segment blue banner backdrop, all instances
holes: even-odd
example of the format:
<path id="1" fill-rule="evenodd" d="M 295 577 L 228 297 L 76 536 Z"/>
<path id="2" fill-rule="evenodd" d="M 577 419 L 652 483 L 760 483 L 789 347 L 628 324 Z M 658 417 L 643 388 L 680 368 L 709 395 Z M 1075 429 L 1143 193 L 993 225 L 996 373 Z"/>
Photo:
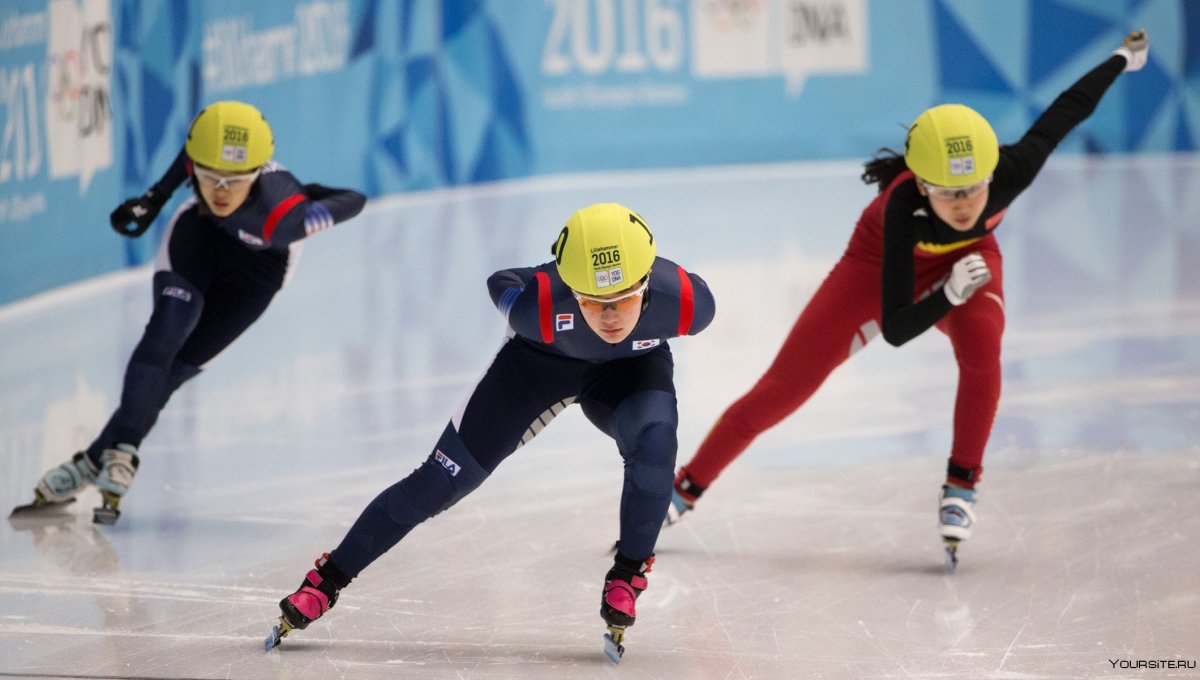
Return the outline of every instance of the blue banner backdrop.
<path id="1" fill-rule="evenodd" d="M 360 0 L 164 2 L 160 0 L 5 0 L 0 21 L 0 303 L 150 259 L 162 224 L 137 241 L 120 239 L 107 228 L 107 215 L 124 197 L 139 194 L 163 172 L 182 144 L 188 123 L 201 106 L 222 99 L 243 99 L 263 109 L 277 136 L 277 158 L 302 179 L 359 188 L 372 195 L 529 176 L 604 170 L 867 157 L 880 147 L 901 145 L 905 125 L 927 106 L 946 101 L 966 102 L 990 118 L 1003 141 L 1014 139 L 1061 90 L 1109 53 L 1128 29 L 1145 26 L 1152 36 L 1152 58 L 1142 74 L 1118 82 L 1096 114 L 1063 144 L 1067 152 L 1195 152 L 1200 121 L 1200 3 L 1183 0 L 1027 0 L 998 3 L 904 0 Z"/>

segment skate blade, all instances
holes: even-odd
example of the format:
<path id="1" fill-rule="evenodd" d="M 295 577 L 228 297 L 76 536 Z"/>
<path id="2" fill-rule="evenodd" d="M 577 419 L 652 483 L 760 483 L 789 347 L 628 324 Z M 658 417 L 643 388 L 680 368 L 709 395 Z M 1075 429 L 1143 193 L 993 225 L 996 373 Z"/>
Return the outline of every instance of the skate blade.
<path id="1" fill-rule="evenodd" d="M 8 519 L 9 526 L 15 531 L 36 530 L 41 527 L 64 525 L 75 523 L 76 515 L 68 510 L 68 506 L 76 499 L 69 499 L 65 501 L 49 502 L 41 501 L 14 508 Z"/>
<path id="2" fill-rule="evenodd" d="M 102 506 L 94 509 L 93 514 L 93 523 L 108 526 L 115 525 L 120 516 L 120 511 L 114 507 Z"/>
<path id="3" fill-rule="evenodd" d="M 121 498 L 120 496 L 107 492 L 101 491 L 102 505 L 93 509 L 93 523 L 109 526 L 115 525 L 121 514 L 118 508 Z"/>
<path id="4" fill-rule="evenodd" d="M 11 511 L 9 518 L 36 517 L 44 516 L 48 517 L 65 514 L 65 507 L 76 501 L 75 497 L 64 501 L 44 501 L 36 500 L 29 504 L 17 506 Z"/>
<path id="5" fill-rule="evenodd" d="M 294 628 L 281 616 L 277 625 L 273 626 L 271 634 L 264 640 L 264 651 L 269 652 L 273 649 L 279 646 L 283 638 L 287 636 Z"/>
<path id="6" fill-rule="evenodd" d="M 943 538 L 945 545 L 946 569 L 950 572 L 955 572 L 958 564 L 957 551 L 959 540 L 950 538 Z"/>
<path id="7" fill-rule="evenodd" d="M 625 650 L 622 644 L 625 632 L 625 628 L 621 626 L 608 626 L 608 632 L 604 636 L 604 654 L 614 663 L 620 663 L 622 657 Z"/>

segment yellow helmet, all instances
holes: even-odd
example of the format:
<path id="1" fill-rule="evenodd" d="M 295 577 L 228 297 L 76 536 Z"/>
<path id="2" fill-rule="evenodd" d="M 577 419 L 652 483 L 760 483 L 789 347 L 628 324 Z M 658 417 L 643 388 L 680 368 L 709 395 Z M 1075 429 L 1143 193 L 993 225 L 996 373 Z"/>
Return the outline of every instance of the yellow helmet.
<path id="1" fill-rule="evenodd" d="M 971 108 L 960 104 L 944 104 L 929 109 L 922 113 L 909 128 L 904 156 L 907 167 L 920 178 L 932 184 L 951 187 L 967 186 L 984 180 L 994 171 L 999 159 L 999 147 L 996 135 L 987 120 Z"/>
<path id="2" fill-rule="evenodd" d="M 563 228 L 552 247 L 560 277 L 573 290 L 586 295 L 603 295 L 620 291 L 634 285 L 648 273 L 656 257 L 656 247 L 651 230 L 637 213 L 619 204 L 608 203 L 589 206 L 574 213 Z"/>
<path id="3" fill-rule="evenodd" d="M 194 162 L 212 169 L 231 171 L 251 170 L 264 164 L 272 157 L 274 148 L 272 131 L 261 112 L 252 105 L 236 101 L 220 101 L 212 104 L 199 112 L 191 124 L 185 145 L 185 151 Z"/>

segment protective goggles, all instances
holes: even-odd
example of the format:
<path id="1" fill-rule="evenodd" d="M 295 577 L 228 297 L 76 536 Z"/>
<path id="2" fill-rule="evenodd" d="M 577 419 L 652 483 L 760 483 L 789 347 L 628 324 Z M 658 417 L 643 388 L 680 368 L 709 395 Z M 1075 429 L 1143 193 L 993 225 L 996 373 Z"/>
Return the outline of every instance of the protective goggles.
<path id="1" fill-rule="evenodd" d="M 960 187 L 949 187 L 936 185 L 920 180 L 930 198 L 936 200 L 947 201 L 972 198 L 981 194 L 992 180 L 992 175 L 988 175 L 986 178 L 974 184 Z"/>
<path id="2" fill-rule="evenodd" d="M 193 171 L 196 179 L 210 188 L 230 190 L 238 189 L 251 184 L 261 175 L 261 167 L 249 173 L 228 176 L 220 175 L 194 164 Z"/>
<path id="3" fill-rule="evenodd" d="M 603 298 L 583 294 L 572 291 L 582 311 L 602 312 L 606 308 L 611 307 L 618 312 L 623 312 L 641 303 L 644 294 L 648 287 L 648 275 L 637 287 L 619 296 L 610 298 Z"/>

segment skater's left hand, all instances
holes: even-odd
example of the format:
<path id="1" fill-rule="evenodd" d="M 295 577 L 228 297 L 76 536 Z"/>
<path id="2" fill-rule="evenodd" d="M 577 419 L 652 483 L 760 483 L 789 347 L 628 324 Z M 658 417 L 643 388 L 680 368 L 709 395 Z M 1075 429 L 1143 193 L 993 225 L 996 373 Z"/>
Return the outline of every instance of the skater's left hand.
<path id="1" fill-rule="evenodd" d="M 1127 62 L 1123 72 L 1130 72 L 1137 71 L 1144 67 L 1148 59 L 1148 52 L 1149 42 L 1148 37 L 1144 29 L 1138 29 L 1130 33 L 1123 41 L 1122 46 L 1114 50 L 1112 54 L 1124 56 Z"/>

